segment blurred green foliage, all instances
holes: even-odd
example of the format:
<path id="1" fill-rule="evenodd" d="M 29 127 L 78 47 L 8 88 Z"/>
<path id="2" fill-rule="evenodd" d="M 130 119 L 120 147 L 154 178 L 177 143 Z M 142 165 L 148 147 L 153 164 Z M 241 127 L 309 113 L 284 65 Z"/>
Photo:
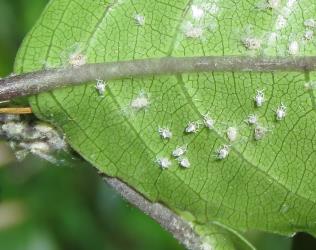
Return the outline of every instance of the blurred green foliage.
<path id="1" fill-rule="evenodd" d="M 138 250 L 147 249 L 156 250 L 160 249 L 169 250 L 183 249 L 170 234 L 166 232 L 156 223 L 147 216 L 124 201 L 108 187 L 91 166 L 78 157 L 74 159 L 69 159 L 61 166 L 55 166 L 31 156 L 21 163 L 13 163 L 0 167 L 0 249 L 11 250 L 79 250 L 83 249 L 96 250 Z M 23 38 L 37 20 L 49 0 L 0 0 L 0 77 L 12 73 L 15 55 Z M 259 250 L 284 250 L 291 249 L 291 238 L 256 232 L 248 232 L 246 236 Z M 295 239 L 292 250 L 315 249 L 315 239 L 300 233 Z M 0 146 L 0 156 L 4 154 Z"/>
<path id="2" fill-rule="evenodd" d="M 12 214 L 16 219 L 21 217 L 17 212 L 23 214 L 22 218 L 7 225 L 0 225 L 0 249 L 43 250 L 72 249 L 107 249 L 111 250 L 122 249 L 182 249 L 175 240 L 156 223 L 136 209 L 130 206 L 111 190 L 97 174 L 95 170 L 80 159 L 67 162 L 68 167 L 57 167 L 31 156 L 22 164 L 16 163 L 0 170 L 0 220 L 3 206 L 8 203 L 15 203 L 21 209 L 11 209 L 6 215 Z"/>
<path id="3" fill-rule="evenodd" d="M 12 72 L 12 67 L 15 57 L 16 52 L 19 46 L 21 41 L 25 35 L 35 23 L 48 1 L 49 0 L 0 0 L 0 76 L 6 75 Z"/>

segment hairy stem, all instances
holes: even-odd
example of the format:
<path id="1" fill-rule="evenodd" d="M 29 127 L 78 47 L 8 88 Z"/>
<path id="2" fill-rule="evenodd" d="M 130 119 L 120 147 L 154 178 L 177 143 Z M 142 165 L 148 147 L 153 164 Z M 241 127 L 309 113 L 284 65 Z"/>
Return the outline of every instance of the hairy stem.
<path id="1" fill-rule="evenodd" d="M 268 72 L 275 71 L 310 71 L 316 69 L 316 57 L 271 58 L 240 57 L 234 56 L 225 57 L 196 57 L 174 58 L 170 57 L 166 58 L 137 60 L 118 62 L 113 62 L 94 64 L 88 64 L 76 67 L 72 67 L 39 71 L 6 78 L 0 80 L 0 100 L 7 100 L 15 97 L 22 96 L 32 95 L 69 85 L 81 84 L 98 79 L 108 80 L 139 76 L 176 74 L 180 73 L 201 72 L 224 71 L 264 71 Z"/>

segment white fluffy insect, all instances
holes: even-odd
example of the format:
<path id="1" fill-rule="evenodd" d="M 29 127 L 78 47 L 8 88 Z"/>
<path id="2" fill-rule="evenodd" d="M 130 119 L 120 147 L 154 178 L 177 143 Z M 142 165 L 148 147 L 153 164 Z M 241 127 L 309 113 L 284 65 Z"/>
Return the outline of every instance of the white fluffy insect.
<path id="1" fill-rule="evenodd" d="M 316 23 L 315 19 L 308 19 L 304 21 L 304 25 L 309 28 L 316 28 Z"/>
<path id="2" fill-rule="evenodd" d="M 232 142 L 236 140 L 238 135 L 238 131 L 236 127 L 229 127 L 227 130 L 226 134 L 228 139 L 228 140 Z"/>
<path id="3" fill-rule="evenodd" d="M 255 114 L 250 114 L 246 120 L 246 123 L 249 125 L 254 125 L 258 123 L 258 116 Z"/>
<path id="4" fill-rule="evenodd" d="M 204 11 L 202 7 L 196 5 L 192 5 L 191 7 L 192 15 L 193 18 L 198 20 L 202 18 L 204 15 Z"/>
<path id="5" fill-rule="evenodd" d="M 286 110 L 287 108 L 282 102 L 280 106 L 279 105 L 275 112 L 276 115 L 276 119 L 279 121 L 284 119 L 286 115 Z"/>
<path id="6" fill-rule="evenodd" d="M 312 40 L 314 35 L 314 31 L 310 30 L 306 30 L 308 31 L 305 31 L 304 35 L 304 39 L 307 41 L 308 41 Z"/>
<path id="7" fill-rule="evenodd" d="M 277 30 L 280 30 L 286 27 L 287 23 L 287 19 L 282 15 L 279 15 L 277 18 L 276 22 L 276 26 L 275 26 Z"/>
<path id="8" fill-rule="evenodd" d="M 105 93 L 107 84 L 106 83 L 104 80 L 97 79 L 96 85 L 95 87 L 101 97 L 103 97 Z"/>
<path id="9" fill-rule="evenodd" d="M 158 133 L 160 134 L 161 138 L 166 139 L 171 139 L 172 137 L 172 133 L 169 128 L 158 128 Z"/>
<path id="10" fill-rule="evenodd" d="M 143 15 L 139 14 L 135 14 L 134 17 L 134 19 L 137 25 L 142 26 L 146 25 L 145 24 L 145 17 Z"/>
<path id="11" fill-rule="evenodd" d="M 297 0 L 288 0 L 287 3 L 287 7 L 292 8 L 294 5 L 295 4 L 297 3 Z"/>
<path id="12" fill-rule="evenodd" d="M 258 125 L 257 125 L 254 130 L 254 138 L 255 140 L 259 140 L 263 139 L 266 134 L 268 131 L 268 129 L 262 126 Z"/>
<path id="13" fill-rule="evenodd" d="M 28 126 L 25 123 L 21 122 L 15 122 L 11 121 L 2 125 L 2 129 L 3 131 L 9 139 L 16 138 L 20 138 L 25 136 L 26 130 Z"/>
<path id="14" fill-rule="evenodd" d="M 259 107 L 263 106 L 263 105 L 265 101 L 265 99 L 264 90 L 257 90 L 256 93 L 256 97 L 255 95 L 254 100 L 255 102 L 257 107 Z"/>
<path id="15" fill-rule="evenodd" d="M 269 45 L 273 45 L 277 42 L 278 38 L 278 33 L 274 32 L 271 32 L 268 36 L 268 43 Z"/>
<path id="16" fill-rule="evenodd" d="M 130 104 L 132 108 L 136 110 L 140 110 L 148 107 L 150 104 L 149 100 L 146 94 L 142 93 L 140 93 L 140 95 L 134 99 L 132 100 L 131 104 Z"/>
<path id="17" fill-rule="evenodd" d="M 186 157 L 180 157 L 178 160 L 180 166 L 184 168 L 189 168 L 191 165 L 189 159 Z"/>
<path id="18" fill-rule="evenodd" d="M 199 123 L 197 122 L 189 122 L 186 128 L 185 127 L 185 132 L 188 133 L 194 133 L 198 132 L 199 128 Z"/>
<path id="19" fill-rule="evenodd" d="M 246 38 L 242 41 L 244 46 L 244 47 L 249 50 L 256 50 L 260 48 L 261 46 L 261 41 L 259 39 L 255 38 Z"/>
<path id="20" fill-rule="evenodd" d="M 182 145 L 184 146 L 178 146 L 174 151 L 173 149 L 172 156 L 176 157 L 176 158 L 181 156 L 185 154 L 187 151 L 187 145 Z"/>
<path id="21" fill-rule="evenodd" d="M 172 164 L 169 158 L 165 157 L 157 157 L 156 162 L 162 169 L 168 169 Z"/>
<path id="22" fill-rule="evenodd" d="M 203 122 L 206 128 L 211 129 L 213 129 L 215 124 L 215 122 L 208 114 L 204 114 L 206 115 L 203 115 Z"/>
<path id="23" fill-rule="evenodd" d="M 15 156 L 17 160 L 17 161 L 21 162 L 22 161 L 28 156 L 29 152 L 29 150 L 23 149 L 21 150 L 19 150 L 15 152 Z"/>
<path id="24" fill-rule="evenodd" d="M 10 141 L 10 145 L 16 156 L 17 160 L 21 161 L 30 153 L 31 153 L 45 160 L 55 164 L 58 161 L 51 154 L 58 150 L 67 150 L 67 145 L 64 138 L 53 127 L 48 124 L 44 123 L 31 124 L 24 122 L 8 122 L 2 125 L 3 135 Z"/>
<path id="25" fill-rule="evenodd" d="M 55 131 L 53 127 L 45 123 L 36 123 L 38 124 L 34 125 L 34 130 L 38 132 L 40 134 L 38 138 L 43 137 L 47 137 L 49 135 L 50 137 L 52 133 L 55 133 Z"/>
<path id="26" fill-rule="evenodd" d="M 293 41 L 289 44 L 288 51 L 290 55 L 297 55 L 299 52 L 299 43 L 297 41 Z"/>
<path id="27" fill-rule="evenodd" d="M 230 150 L 230 146 L 228 145 L 223 145 L 223 146 L 219 148 L 216 152 L 216 155 L 217 159 L 222 160 L 228 157 Z"/>

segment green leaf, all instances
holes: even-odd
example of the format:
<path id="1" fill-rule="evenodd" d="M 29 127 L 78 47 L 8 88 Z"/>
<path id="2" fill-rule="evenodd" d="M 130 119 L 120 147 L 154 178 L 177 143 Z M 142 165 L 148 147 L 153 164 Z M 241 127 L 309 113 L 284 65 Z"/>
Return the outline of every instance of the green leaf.
<path id="1" fill-rule="evenodd" d="M 314 86 L 315 72 L 283 72 L 260 73 L 255 72 L 216 72 L 138 78 L 109 81 L 104 97 L 99 95 L 93 82 L 81 86 L 62 89 L 30 98 L 30 102 L 37 116 L 56 125 L 63 130 L 70 145 L 97 168 L 108 175 L 118 177 L 151 200 L 161 202 L 179 213 L 188 212 L 194 216 L 194 223 L 204 225 L 216 221 L 228 228 L 241 231 L 256 229 L 288 235 L 298 231 L 305 231 L 315 235 L 316 229 L 316 213 L 314 208 L 316 199 L 315 164 L 315 107 Z M 264 1 L 240 1 L 226 0 L 198 1 L 142 0 L 134 1 L 52 0 L 38 22 L 23 43 L 16 60 L 16 73 L 27 72 L 50 67 L 67 67 L 71 63 L 90 63 L 173 56 L 197 56 L 234 55 L 271 57 L 301 55 L 315 55 L 315 42 L 312 36 L 315 26 L 313 22 L 316 5 L 312 0 Z M 155 158 L 162 156 L 171 158 L 171 153 L 177 146 L 188 145 L 187 156 L 191 163 L 190 169 L 181 169 L 176 160 L 172 158 L 172 166 L 166 170 L 159 168 Z M 197 133 L 183 133 L 189 121 L 202 121 L 203 115 L 208 113 L 215 121 L 215 128 L 210 130 L 201 125 Z M 265 128 L 265 135 L 257 141 L 254 137 L 254 127 L 244 122 L 250 114 L 258 114 L 260 126 Z M 265 101 L 262 107 L 256 107 L 253 99 L 257 90 L 264 90 Z M 216 159 L 216 151 L 224 145 L 230 145 L 228 158 L 221 160 Z M 168 127 L 174 135 L 170 140 L 163 140 L 158 133 L 159 127 Z M 275 112 L 282 102 L 286 107 L 286 117 L 281 121 L 276 120 Z M 226 134 L 228 127 L 234 127 L 238 129 L 237 139 L 233 142 L 229 141 Z M 136 110 L 134 101 L 139 97 L 144 101 L 137 104 L 147 106 Z"/>

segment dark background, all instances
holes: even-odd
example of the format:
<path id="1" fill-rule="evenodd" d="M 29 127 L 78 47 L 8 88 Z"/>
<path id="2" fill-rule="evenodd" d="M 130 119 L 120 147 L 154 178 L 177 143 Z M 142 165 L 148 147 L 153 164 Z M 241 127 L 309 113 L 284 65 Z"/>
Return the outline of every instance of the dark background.
<path id="1" fill-rule="evenodd" d="M 21 163 L 16 162 L 6 143 L 0 137 L 0 250 L 81 250 L 139 250 L 152 249 L 176 250 L 184 249 L 175 240 L 156 223 L 145 215 L 125 202 L 103 182 L 94 169 L 78 157 L 65 156 L 65 163 L 61 166 L 54 166 L 40 159 L 30 156 Z M 0 0 L 0 77 L 12 73 L 15 55 L 23 38 L 35 23 L 46 4 L 49 0 Z M 292 238 L 257 232 L 249 232 L 245 235 L 260 250 L 292 250 L 316 249 L 315 238 L 301 233 Z"/>

